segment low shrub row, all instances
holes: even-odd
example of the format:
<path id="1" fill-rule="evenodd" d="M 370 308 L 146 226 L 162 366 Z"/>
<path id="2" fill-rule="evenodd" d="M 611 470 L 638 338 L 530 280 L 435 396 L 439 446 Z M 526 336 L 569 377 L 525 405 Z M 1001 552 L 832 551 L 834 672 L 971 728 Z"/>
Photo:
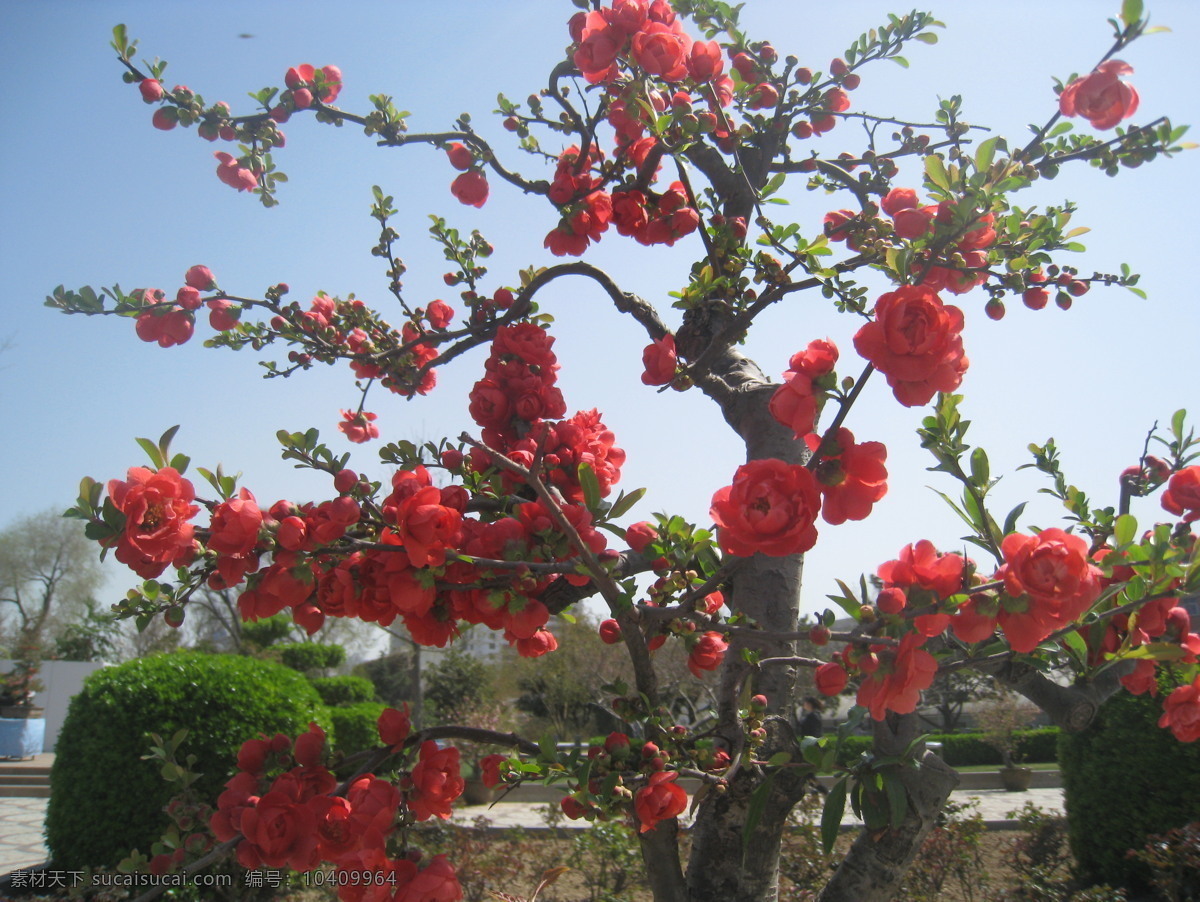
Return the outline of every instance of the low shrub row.
<path id="1" fill-rule="evenodd" d="M 925 738 L 927 743 L 941 743 L 940 758 L 953 767 L 1002 765 L 1001 756 L 998 750 L 983 742 L 979 733 L 964 732 L 960 733 L 932 733 Z M 1059 730 L 1055 727 L 1033 729 L 1017 731 L 1020 741 L 1018 754 L 1022 763 L 1031 764 L 1057 761 L 1057 745 Z M 843 761 L 847 761 L 870 749 L 872 740 L 870 736 L 850 736 L 843 744 Z"/>

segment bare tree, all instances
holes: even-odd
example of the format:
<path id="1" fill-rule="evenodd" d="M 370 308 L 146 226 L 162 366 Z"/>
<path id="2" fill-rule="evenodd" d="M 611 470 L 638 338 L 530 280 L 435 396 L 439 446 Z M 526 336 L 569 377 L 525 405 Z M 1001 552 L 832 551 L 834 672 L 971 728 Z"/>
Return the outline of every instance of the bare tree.
<path id="1" fill-rule="evenodd" d="M 52 509 L 18 520 L 0 533 L 0 623 L 11 645 L 20 640 L 41 642 L 84 610 L 102 582 L 100 564 L 96 557 L 94 546 L 86 539 L 78 521 L 62 519 L 58 511 Z"/>

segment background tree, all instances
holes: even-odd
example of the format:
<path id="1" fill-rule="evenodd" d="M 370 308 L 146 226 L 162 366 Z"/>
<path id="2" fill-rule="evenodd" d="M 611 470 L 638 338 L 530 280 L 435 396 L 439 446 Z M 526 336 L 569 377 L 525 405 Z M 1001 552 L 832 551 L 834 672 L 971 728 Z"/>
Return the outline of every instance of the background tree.
<path id="1" fill-rule="evenodd" d="M 63 518 L 60 511 L 48 510 L 43 513 L 22 518 L 0 532 L 0 626 L 7 635 L 7 643 L 12 647 L 20 642 L 47 643 L 69 624 L 80 619 L 96 606 L 94 597 L 102 584 L 102 573 L 92 545 L 79 531 L 78 524 Z"/>

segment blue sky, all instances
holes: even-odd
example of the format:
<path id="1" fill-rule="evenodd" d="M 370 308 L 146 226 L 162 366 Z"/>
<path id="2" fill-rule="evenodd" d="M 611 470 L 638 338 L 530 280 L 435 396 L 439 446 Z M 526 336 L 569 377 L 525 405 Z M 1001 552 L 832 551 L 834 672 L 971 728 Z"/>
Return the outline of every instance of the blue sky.
<path id="1" fill-rule="evenodd" d="M 426 234 L 430 212 L 463 229 L 479 228 L 496 245 L 489 285 L 514 284 L 518 268 L 553 262 L 540 243 L 555 221 L 551 210 L 496 182 L 485 209 L 462 208 L 447 191 L 454 174 L 440 152 L 418 147 L 381 151 L 353 127 L 335 130 L 300 116 L 284 127 L 290 144 L 276 158 L 291 178 L 274 210 L 217 182 L 211 146 L 191 131 L 156 132 L 135 88 L 124 83 L 108 43 L 111 26 L 124 21 L 144 56 L 170 60 L 165 79 L 248 112 L 247 91 L 278 83 L 291 65 L 337 63 L 345 73 L 340 105 L 363 112 L 368 93 L 390 93 L 418 130 L 446 128 L 464 110 L 502 150 L 512 150 L 490 114 L 498 89 L 519 100 L 540 85 L 566 45 L 569 2 L 150 3 L 49 1 L 8 4 L 0 51 L 21 82 L 3 97 L 0 263 L 8 281 L 0 360 L 0 527 L 25 514 L 72 503 L 80 476 L 109 479 L 145 462 L 133 440 L 182 423 L 175 447 L 199 465 L 241 472 L 261 503 L 322 497 L 329 487 L 279 461 L 275 431 L 317 426 L 336 449 L 349 449 L 335 430 L 339 409 L 357 401 L 349 372 L 325 369 L 290 380 L 263 381 L 252 354 L 202 349 L 203 326 L 187 347 L 164 350 L 137 341 L 130 320 L 68 318 L 41 305 L 56 284 L 178 288 L 189 265 L 204 262 L 232 294 L 254 295 L 283 280 L 302 301 L 322 290 L 387 308 L 382 266 L 369 253 L 376 227 L 368 215 L 372 183 L 396 196 L 409 299 L 457 301 L 440 280 L 446 265 Z M 1081 202 L 1076 224 L 1093 227 L 1074 263 L 1084 271 L 1114 271 L 1125 261 L 1142 274 L 1148 302 L 1119 289 L 1094 290 L 1068 311 L 1011 309 L 1000 324 L 983 317 L 981 292 L 958 299 L 967 316 L 966 413 L 999 474 L 1026 462 L 1026 444 L 1056 437 L 1071 479 L 1098 499 L 1116 492 L 1116 473 L 1136 459 L 1149 424 L 1196 402 L 1195 351 L 1200 324 L 1192 272 L 1198 235 L 1192 198 L 1200 181 L 1200 157 L 1194 152 L 1109 179 L 1083 166 L 1035 188 L 1021 203 Z M 1114 2 L 982 3 L 958 1 L 929 7 L 949 26 L 936 46 L 909 49 L 910 70 L 882 62 L 865 71 L 853 108 L 928 122 L 939 95 L 963 94 L 966 119 L 1019 139 L 1055 109 L 1051 78 L 1089 69 L 1109 45 Z M 638 518 L 666 509 L 706 522 L 711 493 L 729 481 L 743 454 L 713 405 L 696 392 L 656 394 L 638 381 L 644 335 L 587 284 L 559 283 L 542 301 L 555 318 L 562 385 L 570 410 L 599 407 L 629 455 L 621 487 L 651 487 Z M 891 491 L 868 521 L 824 530 L 806 566 L 806 607 L 820 610 L 836 576 L 852 579 L 921 537 L 955 549 L 961 528 L 928 487 L 953 488 L 929 472 L 913 433 L 924 411 L 899 408 L 880 379 L 847 422 L 858 438 L 888 444 Z M 1173 32 L 1146 38 L 1124 52 L 1143 102 L 1135 122 L 1168 113 L 1179 123 L 1200 121 L 1194 51 L 1200 31 L 1200 7 L 1178 0 L 1146 5 Z M 749 33 L 819 69 L 864 30 L 908 9 L 868 0 L 822 9 L 783 0 L 749 0 L 743 20 Z M 816 298 L 798 297 L 763 316 L 747 350 L 774 377 L 810 339 L 829 336 L 842 347 L 846 373 L 858 371 L 849 340 L 857 326 Z M 372 398 L 385 438 L 428 439 L 470 428 L 465 396 L 483 368 L 480 353 L 442 371 L 439 389 L 421 401 Z M 667 251 L 643 249 L 611 233 L 587 258 L 672 317 L 666 294 L 682 285 L 699 239 Z M 798 181 L 781 213 L 815 231 L 825 210 L 847 205 L 843 198 L 807 195 Z M 995 493 L 1000 514 L 1041 485 L 1027 472 L 1008 476 Z M 843 124 L 819 145 L 833 153 L 856 146 L 855 127 Z M 354 466 L 381 476 L 373 447 L 354 447 Z M 1026 524 L 1053 525 L 1056 509 L 1032 504 Z M 134 579 L 116 574 L 109 589 L 119 592 Z M 1156 500 L 1140 508 L 1147 519 L 1158 513 Z"/>

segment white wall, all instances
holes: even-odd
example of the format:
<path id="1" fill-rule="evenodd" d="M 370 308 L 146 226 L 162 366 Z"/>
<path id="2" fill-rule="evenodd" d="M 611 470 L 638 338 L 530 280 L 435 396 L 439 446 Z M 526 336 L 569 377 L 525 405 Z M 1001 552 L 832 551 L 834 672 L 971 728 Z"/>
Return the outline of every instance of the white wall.
<path id="1" fill-rule="evenodd" d="M 44 750 L 49 753 L 54 750 L 57 738 L 66 716 L 69 703 L 72 697 L 79 692 L 86 677 L 107 664 L 96 662 L 52 661 L 42 661 L 37 678 L 45 687 L 35 695 L 34 703 L 44 708 L 46 721 Z M 0 674 L 13 669 L 14 661 L 0 660 Z"/>

